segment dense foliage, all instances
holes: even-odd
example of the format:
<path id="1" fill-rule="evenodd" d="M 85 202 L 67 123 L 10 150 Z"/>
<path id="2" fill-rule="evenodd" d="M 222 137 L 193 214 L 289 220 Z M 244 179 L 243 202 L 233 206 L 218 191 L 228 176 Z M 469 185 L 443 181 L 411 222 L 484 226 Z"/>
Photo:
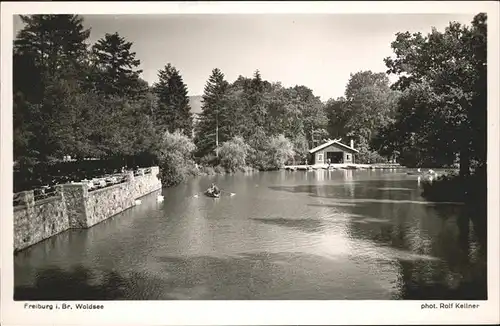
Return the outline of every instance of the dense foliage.
<path id="1" fill-rule="evenodd" d="M 205 169 L 235 171 L 249 166 L 262 170 L 277 169 L 288 163 L 302 164 L 308 159 L 308 150 L 329 139 L 340 138 L 348 145 L 351 139 L 360 152 L 356 157 L 356 163 L 375 163 L 397 158 L 401 163 L 410 166 L 449 166 L 460 162 L 461 176 L 467 176 L 471 167 L 482 167 L 486 162 L 486 15 L 480 14 L 475 17 L 470 28 L 453 22 L 444 32 L 433 31 L 429 35 L 398 33 L 392 45 L 394 57 L 385 59 L 389 74 L 394 74 L 400 78 L 391 88 L 387 74 L 362 71 L 351 74 L 346 86 L 344 97 L 328 100 L 325 104 L 306 86 L 283 87 L 280 83 L 266 81 L 258 70 L 250 77 L 239 76 L 234 82 L 228 82 L 220 68 L 213 69 L 207 81 L 202 98 L 202 112 L 196 117 L 191 111 L 187 87 L 179 71 L 170 62 L 158 71 L 158 81 L 150 87 L 141 77 L 140 63 L 133 49 L 133 44 L 117 33 L 105 35 L 93 45 L 87 44 L 90 34 L 79 15 L 43 15 L 21 16 L 25 25 L 14 42 L 13 64 L 14 74 L 14 156 L 18 167 L 25 170 L 42 163 L 57 162 L 67 155 L 77 158 L 94 157 L 103 159 L 136 157 L 139 161 L 160 164 L 165 185 L 177 184 L 196 171 L 195 162 Z"/>
<path id="2" fill-rule="evenodd" d="M 83 19 L 76 15 L 35 15 L 21 17 L 26 26 L 18 33 L 14 46 L 14 155 L 18 166 L 25 169 L 38 163 L 60 161 L 66 154 L 79 159 L 87 157 L 107 158 L 111 157 L 144 156 L 154 157 L 159 138 L 154 128 L 154 118 L 150 109 L 153 102 L 147 84 L 138 77 L 141 71 L 137 69 L 140 63 L 131 50 L 132 44 L 117 34 L 107 34 L 90 47 L 87 43 L 91 30 L 83 28 Z"/>
<path id="3" fill-rule="evenodd" d="M 215 68 L 207 83 L 203 97 L 203 106 L 196 128 L 195 143 L 197 147 L 197 156 L 202 163 L 218 164 L 221 160 L 220 153 L 221 147 L 216 142 L 224 143 L 236 137 L 249 146 L 246 158 L 246 164 L 262 170 L 276 169 L 284 164 L 283 160 L 273 161 L 270 151 L 270 143 L 285 147 L 281 149 L 288 153 L 286 159 L 297 160 L 302 163 L 307 157 L 307 150 L 329 137 L 326 128 L 328 122 L 323 103 L 313 93 L 310 89 L 304 86 L 298 86 L 287 88 L 278 83 L 271 83 L 263 79 L 259 71 L 255 72 L 252 78 L 240 76 L 232 84 L 225 81 L 223 72 Z M 277 142 L 273 140 L 280 135 L 284 142 Z"/>
<path id="4" fill-rule="evenodd" d="M 444 166 L 459 165 L 459 174 L 448 174 L 431 183 L 424 183 L 424 196 L 432 200 L 463 201 L 474 204 L 477 213 L 481 216 L 486 216 L 487 181 L 486 172 L 487 155 L 486 151 L 487 81 L 487 34 L 486 15 L 482 13 L 475 16 L 470 27 L 451 22 L 443 33 L 434 29 L 426 36 L 419 34 L 399 33 L 392 45 L 396 57 L 385 59 L 389 72 L 400 77 L 393 87 L 401 91 L 402 95 L 397 106 L 396 118 L 393 123 L 383 127 L 376 142 L 385 153 L 397 154 L 402 162 L 419 166 Z"/>
<path id="5" fill-rule="evenodd" d="M 486 86 L 487 82 L 486 43 L 486 14 L 477 14 L 470 27 L 451 22 L 443 33 L 434 29 L 426 37 L 420 33 L 398 33 L 396 39 L 392 44 L 395 56 L 385 60 L 389 73 L 394 74 L 400 78 L 392 87 L 403 93 L 398 103 L 396 117 L 393 123 L 383 127 L 377 142 L 380 148 L 386 153 L 398 153 L 401 161 L 420 166 L 425 165 L 441 166 L 460 163 L 460 175 L 465 176 L 469 174 L 471 165 L 480 166 L 486 163 Z"/>
<path id="6" fill-rule="evenodd" d="M 241 137 L 235 137 L 230 140 L 223 143 L 219 150 L 220 162 L 221 166 L 230 172 L 235 172 L 245 167 L 246 165 L 246 160 L 248 153 L 248 146 Z"/>
<path id="7" fill-rule="evenodd" d="M 195 146 L 191 139 L 183 134 L 179 131 L 172 133 L 166 131 L 163 137 L 159 152 L 159 157 L 161 164 L 161 169 L 160 173 L 162 182 L 165 186 L 173 186 L 185 181 L 187 177 L 193 174 L 195 170 L 195 163 L 192 156 Z"/>
<path id="8" fill-rule="evenodd" d="M 390 89 L 389 80 L 385 73 L 374 73 L 370 71 L 362 71 L 351 75 L 345 90 L 345 97 L 334 100 L 329 100 L 326 105 L 326 109 L 329 120 L 328 130 L 332 137 L 345 139 L 354 140 L 355 146 L 360 152 L 356 157 L 357 163 L 377 163 L 386 161 L 387 157 L 382 157 L 378 152 L 378 148 L 373 149 L 371 145 L 373 140 L 377 135 L 379 129 L 392 123 L 394 116 L 396 107 L 396 103 L 399 96 L 398 92 Z"/>

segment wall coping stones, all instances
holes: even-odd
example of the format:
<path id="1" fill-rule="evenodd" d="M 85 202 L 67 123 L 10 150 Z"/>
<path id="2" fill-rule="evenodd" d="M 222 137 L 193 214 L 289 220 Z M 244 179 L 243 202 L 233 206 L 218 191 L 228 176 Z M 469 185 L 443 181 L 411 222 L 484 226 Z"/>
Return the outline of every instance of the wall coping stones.
<path id="1" fill-rule="evenodd" d="M 63 199 L 61 194 L 58 195 L 54 195 L 56 196 L 49 197 L 35 201 L 34 202 L 34 206 L 37 206 L 45 204 L 51 202 Z"/>

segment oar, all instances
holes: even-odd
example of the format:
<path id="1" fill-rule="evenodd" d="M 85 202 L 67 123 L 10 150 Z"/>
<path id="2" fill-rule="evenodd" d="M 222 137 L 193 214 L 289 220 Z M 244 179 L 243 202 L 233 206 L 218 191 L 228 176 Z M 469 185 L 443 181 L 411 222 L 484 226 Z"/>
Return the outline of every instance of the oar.
<path id="1" fill-rule="evenodd" d="M 201 191 L 197 193 L 192 197 L 197 198 L 198 198 L 199 194 L 204 192 L 202 191 Z"/>
<path id="2" fill-rule="evenodd" d="M 200 191 L 198 192 L 194 195 L 193 196 L 194 198 L 198 198 L 200 196 L 198 195 L 204 193 L 207 191 Z"/>
<path id="3" fill-rule="evenodd" d="M 194 198 L 198 198 L 200 194 L 202 194 L 206 192 L 207 191 L 201 191 L 193 195 Z"/>
<path id="4" fill-rule="evenodd" d="M 224 192 L 230 194 L 230 196 L 234 196 L 235 194 L 236 193 L 229 192 L 222 190 L 219 191 Z"/>

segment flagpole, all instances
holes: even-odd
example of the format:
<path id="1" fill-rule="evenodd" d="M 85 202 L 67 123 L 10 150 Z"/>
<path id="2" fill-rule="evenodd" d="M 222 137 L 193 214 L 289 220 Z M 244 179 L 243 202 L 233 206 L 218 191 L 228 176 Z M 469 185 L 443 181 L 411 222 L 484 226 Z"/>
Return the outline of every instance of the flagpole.
<path id="1" fill-rule="evenodd" d="M 216 155 L 217 159 L 219 157 L 218 152 L 218 109 L 216 112 Z"/>

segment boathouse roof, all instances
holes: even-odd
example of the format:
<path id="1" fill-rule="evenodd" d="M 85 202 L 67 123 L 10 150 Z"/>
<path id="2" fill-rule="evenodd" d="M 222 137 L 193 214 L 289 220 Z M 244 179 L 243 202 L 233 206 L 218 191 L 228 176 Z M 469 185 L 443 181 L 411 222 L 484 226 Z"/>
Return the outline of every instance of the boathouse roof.
<path id="1" fill-rule="evenodd" d="M 323 149 L 328 147 L 332 145 L 336 145 L 348 151 L 356 153 L 359 153 L 359 151 L 354 148 L 340 142 L 341 139 L 337 139 L 333 140 L 330 140 L 324 143 L 323 144 L 309 150 L 309 153 L 312 154 Z"/>

